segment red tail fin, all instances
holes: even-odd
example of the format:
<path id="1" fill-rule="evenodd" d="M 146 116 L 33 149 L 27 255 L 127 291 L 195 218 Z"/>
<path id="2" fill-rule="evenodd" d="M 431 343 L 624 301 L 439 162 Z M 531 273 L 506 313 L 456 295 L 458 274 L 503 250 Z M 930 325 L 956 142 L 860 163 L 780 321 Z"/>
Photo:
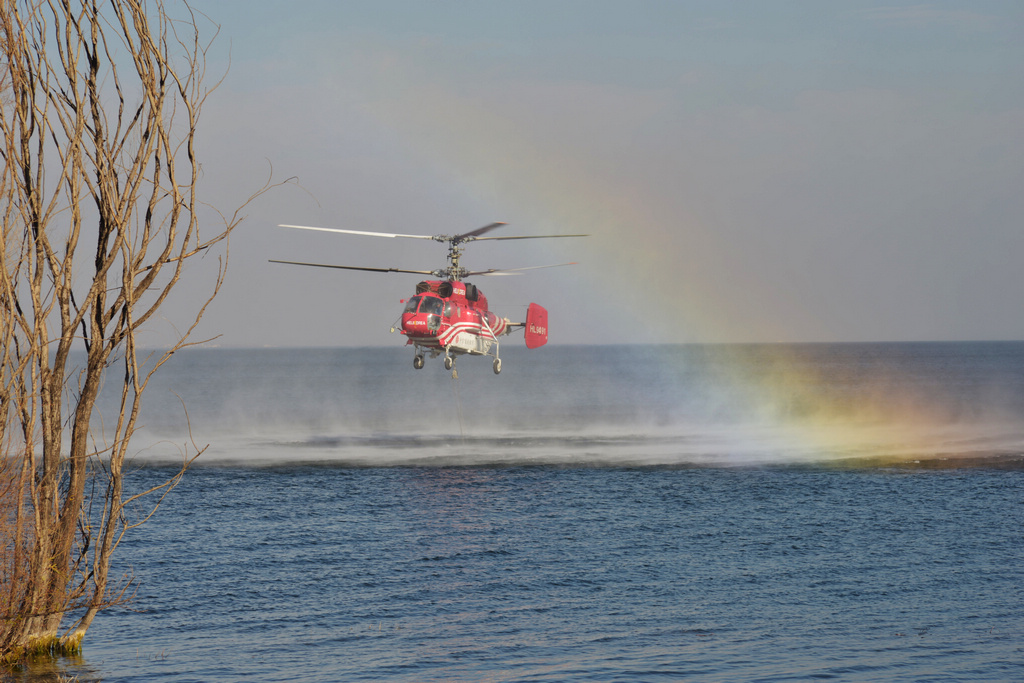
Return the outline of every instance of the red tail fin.
<path id="1" fill-rule="evenodd" d="M 531 303 L 528 308 L 527 317 L 525 325 L 525 338 L 526 346 L 531 349 L 540 347 L 547 343 L 548 333 L 548 313 L 546 309 L 535 303 Z"/>

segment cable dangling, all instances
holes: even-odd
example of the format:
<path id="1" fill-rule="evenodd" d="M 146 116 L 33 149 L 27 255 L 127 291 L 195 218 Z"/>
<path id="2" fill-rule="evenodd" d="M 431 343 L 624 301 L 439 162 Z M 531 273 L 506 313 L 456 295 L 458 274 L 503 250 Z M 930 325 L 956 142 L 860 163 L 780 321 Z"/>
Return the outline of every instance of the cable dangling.
<path id="1" fill-rule="evenodd" d="M 463 412 L 459 387 L 458 376 L 454 370 L 452 376 L 452 380 L 453 392 L 455 397 L 460 430 L 460 436 L 464 446 L 465 444 L 465 437 L 463 416 Z"/>

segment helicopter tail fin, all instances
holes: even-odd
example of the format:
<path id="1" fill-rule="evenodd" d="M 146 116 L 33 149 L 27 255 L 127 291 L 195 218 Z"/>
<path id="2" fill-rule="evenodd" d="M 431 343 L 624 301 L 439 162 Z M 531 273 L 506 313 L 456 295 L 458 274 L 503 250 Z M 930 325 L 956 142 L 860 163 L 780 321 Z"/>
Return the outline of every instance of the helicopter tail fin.
<path id="1" fill-rule="evenodd" d="M 531 349 L 537 348 L 547 343 L 548 337 L 548 313 L 546 309 L 535 303 L 531 303 L 528 308 L 527 317 L 525 325 L 525 342 L 527 347 Z"/>

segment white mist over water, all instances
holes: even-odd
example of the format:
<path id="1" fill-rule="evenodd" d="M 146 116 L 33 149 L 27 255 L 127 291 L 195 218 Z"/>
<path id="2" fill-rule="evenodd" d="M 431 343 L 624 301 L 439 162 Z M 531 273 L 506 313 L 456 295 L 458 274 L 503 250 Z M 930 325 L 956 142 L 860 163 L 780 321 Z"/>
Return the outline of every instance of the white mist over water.
<path id="1" fill-rule="evenodd" d="M 720 466 L 814 462 L 852 459 L 861 461 L 1021 457 L 1024 452 L 1024 343 L 710 346 L 554 346 L 531 351 L 504 344 L 502 373 L 495 377 L 486 359 L 461 358 L 457 381 L 434 359 L 422 370 L 413 370 L 410 351 L 401 348 L 240 350 L 204 349 L 182 351 L 163 369 L 148 392 L 141 429 L 135 440 L 140 460 L 176 460 L 190 433 L 199 445 L 211 444 L 199 463 L 277 465 L 315 462 L 357 466 L 546 464 L 572 466 Z"/>

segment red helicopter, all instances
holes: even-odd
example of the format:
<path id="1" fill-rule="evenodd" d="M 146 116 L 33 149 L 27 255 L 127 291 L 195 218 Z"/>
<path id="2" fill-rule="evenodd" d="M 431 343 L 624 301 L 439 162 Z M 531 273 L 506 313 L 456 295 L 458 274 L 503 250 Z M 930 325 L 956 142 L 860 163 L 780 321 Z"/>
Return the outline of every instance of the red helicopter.
<path id="1" fill-rule="evenodd" d="M 348 266 L 276 260 L 270 262 L 306 266 L 388 273 L 392 272 L 428 275 L 441 279 L 420 281 L 416 287 L 415 295 L 408 299 L 400 319 L 390 331 L 400 330 L 415 351 L 413 365 L 417 370 L 423 368 L 425 353 L 434 358 L 443 354 L 445 368 L 452 371 L 452 378 L 458 378 L 455 360 L 458 355 L 492 356 L 494 373 L 499 375 L 501 368 L 498 337 L 523 328 L 526 346 L 532 350 L 547 343 L 548 331 L 547 310 L 535 303 L 529 305 L 525 322 L 517 323 L 497 315 L 488 309 L 487 299 L 476 286 L 464 281 L 465 277 L 517 274 L 521 271 L 575 264 L 571 263 L 511 269 L 472 271 L 460 266 L 459 260 L 466 243 L 478 240 L 511 240 L 574 237 L 583 237 L 587 235 L 549 235 L 482 237 L 485 233 L 507 224 L 496 222 L 469 232 L 457 235 L 409 235 L 293 225 L 280 225 L 280 227 L 379 237 L 422 239 L 444 242 L 449 245 L 447 268 L 432 270 L 414 270 Z"/>

